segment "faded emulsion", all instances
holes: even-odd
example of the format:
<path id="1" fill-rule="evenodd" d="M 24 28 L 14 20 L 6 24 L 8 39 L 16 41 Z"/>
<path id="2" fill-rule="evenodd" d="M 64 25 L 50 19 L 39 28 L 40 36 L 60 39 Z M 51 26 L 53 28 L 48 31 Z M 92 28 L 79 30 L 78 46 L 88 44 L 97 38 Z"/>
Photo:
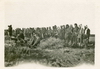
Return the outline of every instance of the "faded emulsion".
<path id="1" fill-rule="evenodd" d="M 58 26 L 55 25 L 51 27 L 41 27 L 33 28 L 35 27 L 27 28 L 19 28 L 13 29 L 13 27 L 12 25 L 8 25 L 8 29 L 6 29 L 4 30 L 5 40 L 5 67 L 8 67 L 17 65 L 21 63 L 21 62 L 25 63 L 23 62 L 32 63 L 30 62 L 38 63 L 45 66 L 52 67 L 75 67 L 82 64 L 87 64 L 94 65 L 95 60 L 94 56 L 95 48 L 95 34 L 91 34 L 91 30 L 87 25 L 83 26 L 82 24 L 78 25 L 77 23 L 74 23 L 74 25 L 69 25 L 69 24 Z"/>
<path id="2" fill-rule="evenodd" d="M 96 49 L 95 42 L 95 34 L 96 36 L 95 29 L 96 9 L 96 3 L 91 0 L 45 0 L 5 0 L 4 5 L 4 14 L 5 12 L 4 20 L 5 24 L 4 35 L 4 41 L 5 39 L 4 46 L 4 64 L 6 68 L 13 67 L 14 67 L 14 69 L 18 66 L 19 69 L 25 68 L 32 69 L 36 69 L 36 67 L 52 67 L 56 68 L 65 67 L 69 68 L 73 67 L 80 67 L 82 64 L 83 68 L 87 68 L 83 66 L 88 66 L 89 68 L 95 65 L 95 47 Z M 43 68 L 38 68 L 41 69 Z"/>

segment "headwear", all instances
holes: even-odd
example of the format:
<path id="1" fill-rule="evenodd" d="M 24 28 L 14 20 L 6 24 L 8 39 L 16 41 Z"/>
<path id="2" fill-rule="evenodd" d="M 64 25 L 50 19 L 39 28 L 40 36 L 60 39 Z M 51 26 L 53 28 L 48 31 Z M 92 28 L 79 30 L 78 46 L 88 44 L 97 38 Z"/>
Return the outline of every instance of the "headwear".
<path id="1" fill-rule="evenodd" d="M 76 25 L 77 25 L 77 23 L 73 24 Z"/>

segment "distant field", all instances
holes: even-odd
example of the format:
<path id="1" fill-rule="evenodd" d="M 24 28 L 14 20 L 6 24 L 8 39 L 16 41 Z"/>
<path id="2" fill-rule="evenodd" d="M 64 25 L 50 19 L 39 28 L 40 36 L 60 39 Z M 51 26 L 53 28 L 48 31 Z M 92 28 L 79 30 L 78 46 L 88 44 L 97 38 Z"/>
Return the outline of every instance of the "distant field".
<path id="1" fill-rule="evenodd" d="M 91 42 L 95 42 L 95 36 L 96 35 L 92 34 L 91 33 L 89 41 Z"/>

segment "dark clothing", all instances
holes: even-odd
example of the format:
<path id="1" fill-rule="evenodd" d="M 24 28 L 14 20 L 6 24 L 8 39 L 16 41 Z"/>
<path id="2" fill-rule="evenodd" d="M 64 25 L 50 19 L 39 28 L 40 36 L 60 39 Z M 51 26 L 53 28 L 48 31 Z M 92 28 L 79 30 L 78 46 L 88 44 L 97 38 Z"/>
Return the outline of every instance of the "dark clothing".
<path id="1" fill-rule="evenodd" d="M 23 39 L 24 39 L 24 34 L 22 33 L 18 35 L 19 40 L 20 38 Z"/>
<path id="2" fill-rule="evenodd" d="M 18 34 L 16 43 L 17 41 L 21 41 L 19 42 L 23 45 L 24 42 L 25 44 L 24 35 L 25 34 L 22 33 Z"/>
<path id="3" fill-rule="evenodd" d="M 90 34 L 90 29 L 88 28 L 89 29 L 85 29 L 84 32 L 85 34 L 83 36 L 83 42 L 86 48 L 88 46 Z"/>
<path id="4" fill-rule="evenodd" d="M 90 33 L 90 29 L 89 28 L 84 30 L 86 36 L 83 38 L 88 38 L 89 40 Z"/>
<path id="5" fill-rule="evenodd" d="M 12 36 L 12 26 L 7 26 L 9 27 L 8 30 L 9 36 Z"/>
<path id="6" fill-rule="evenodd" d="M 90 29 L 88 29 L 87 32 L 87 37 L 89 40 L 90 34 Z"/>

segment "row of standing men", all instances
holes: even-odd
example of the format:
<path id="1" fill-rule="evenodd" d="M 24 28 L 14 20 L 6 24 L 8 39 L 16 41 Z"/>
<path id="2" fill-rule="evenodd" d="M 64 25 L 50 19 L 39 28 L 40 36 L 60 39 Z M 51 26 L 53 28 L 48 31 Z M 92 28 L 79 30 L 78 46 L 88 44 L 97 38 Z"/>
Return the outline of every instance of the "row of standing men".
<path id="1" fill-rule="evenodd" d="M 43 39 L 45 39 L 51 37 L 60 38 L 58 39 L 64 40 L 66 46 L 71 46 L 75 45 L 84 46 L 82 45 L 87 46 L 88 45 L 90 33 L 90 30 L 87 25 L 83 27 L 82 28 L 82 24 L 78 25 L 76 22 L 74 25 L 74 28 L 73 25 L 68 25 L 68 24 L 60 26 L 61 27 L 57 27 L 56 25 L 52 27 L 46 27 L 38 28 L 40 27 L 34 28 L 21 28 L 23 29 L 18 28 L 13 31 L 13 34 L 16 36 L 20 36 L 18 37 L 23 39 L 27 38 L 34 39 L 31 44 L 33 44 L 33 46 L 35 42 L 35 44 L 39 42 L 36 41 L 39 41 Z"/>

